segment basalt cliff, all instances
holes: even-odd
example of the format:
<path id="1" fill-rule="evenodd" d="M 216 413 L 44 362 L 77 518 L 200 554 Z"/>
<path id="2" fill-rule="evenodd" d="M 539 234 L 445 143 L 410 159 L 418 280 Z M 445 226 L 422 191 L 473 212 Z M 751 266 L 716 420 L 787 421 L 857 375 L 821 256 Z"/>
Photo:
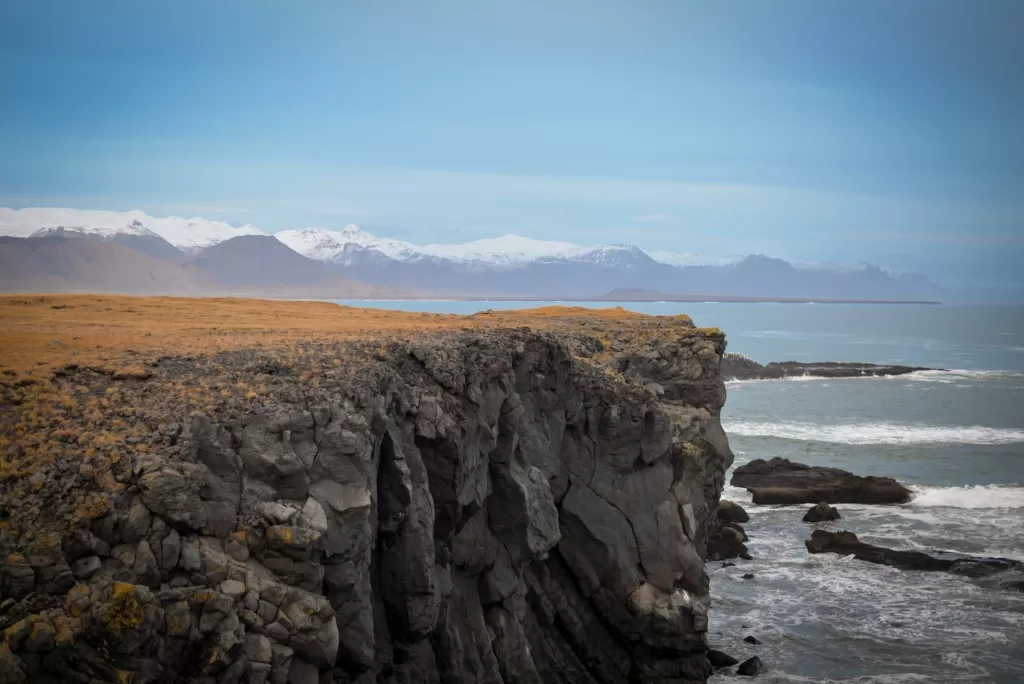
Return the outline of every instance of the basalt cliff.
<path id="1" fill-rule="evenodd" d="M 359 311 L 329 304 L 63 296 L 0 299 L 5 343 L 0 370 L 0 682 L 170 682 L 307 684 L 341 682 L 704 682 L 710 673 L 706 641 L 709 581 L 703 563 L 731 453 L 718 416 L 726 394 L 718 371 L 726 343 L 720 331 L 695 328 L 689 319 L 563 309 L 457 317 Z"/>

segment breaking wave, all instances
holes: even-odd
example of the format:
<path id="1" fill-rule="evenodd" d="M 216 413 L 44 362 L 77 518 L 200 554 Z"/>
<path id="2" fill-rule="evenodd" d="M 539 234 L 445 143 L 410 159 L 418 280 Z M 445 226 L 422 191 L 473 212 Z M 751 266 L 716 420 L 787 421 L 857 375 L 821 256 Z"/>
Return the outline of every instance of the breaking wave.
<path id="1" fill-rule="evenodd" d="M 1024 487 L 1019 487 L 992 485 L 977 485 L 957 487 L 912 486 L 915 496 L 909 505 L 919 507 L 940 507 L 972 509 L 1024 508 Z"/>
<path id="2" fill-rule="evenodd" d="M 981 426 L 952 426 L 948 427 L 883 423 L 821 425 L 812 423 L 786 422 L 737 421 L 726 423 L 725 428 L 728 433 L 746 436 L 761 436 L 803 441 L 813 441 L 855 445 L 868 444 L 1006 444 L 1024 442 L 1024 429 L 1000 428 Z"/>

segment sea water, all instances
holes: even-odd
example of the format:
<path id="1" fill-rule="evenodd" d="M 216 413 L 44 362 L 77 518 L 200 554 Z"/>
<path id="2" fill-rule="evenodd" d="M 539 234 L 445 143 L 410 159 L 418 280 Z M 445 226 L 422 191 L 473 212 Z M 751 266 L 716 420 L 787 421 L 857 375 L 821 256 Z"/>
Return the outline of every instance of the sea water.
<path id="1" fill-rule="evenodd" d="M 809 464 L 839 467 L 861 474 L 893 476 L 914 489 L 914 500 L 903 506 L 837 505 L 843 519 L 820 527 L 854 531 L 863 541 L 899 549 L 940 549 L 1024 560 L 1024 308 L 891 305 L 636 303 L 624 307 L 651 314 L 689 313 L 698 325 L 719 327 L 727 333 L 728 348 L 763 363 L 782 360 L 893 363 L 949 369 L 888 378 L 817 379 L 729 382 L 723 419 L 738 465 L 756 458 L 781 456 Z M 800 521 L 807 506 L 754 506 L 747 491 L 727 486 L 722 498 L 738 501 L 752 516 L 746 527 L 752 559 L 723 569 L 722 563 L 708 563 L 713 601 L 709 632 L 710 645 L 742 659 L 758 654 L 767 667 L 761 682 L 963 683 L 1024 683 L 1024 593 L 990 588 L 956 575 L 898 570 L 832 554 L 809 555 L 803 544 L 815 527 Z M 478 310 L 538 306 L 537 302 L 343 302 L 433 312 L 472 313 Z M 747 681 L 735 675 L 716 675 L 714 682 Z M 741 641 L 749 634 L 763 642 L 758 646 Z"/>

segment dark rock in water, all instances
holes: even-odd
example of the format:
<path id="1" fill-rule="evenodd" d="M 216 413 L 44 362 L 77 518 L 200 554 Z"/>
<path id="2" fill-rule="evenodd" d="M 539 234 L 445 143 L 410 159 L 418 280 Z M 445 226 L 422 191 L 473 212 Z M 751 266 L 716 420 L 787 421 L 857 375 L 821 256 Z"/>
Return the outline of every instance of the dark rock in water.
<path id="1" fill-rule="evenodd" d="M 749 643 L 755 645 L 760 645 L 762 642 L 752 635 L 749 635 L 743 639 L 744 642 Z"/>
<path id="2" fill-rule="evenodd" d="M 876 376 L 898 376 L 920 371 L 941 370 L 936 369 L 895 365 L 880 365 L 864 363 L 818 362 L 813 363 L 793 362 L 774 362 L 763 365 L 741 355 L 729 353 L 723 357 L 721 372 L 724 379 L 731 380 L 741 380 L 760 379 L 764 380 L 796 377 L 842 378 Z"/>
<path id="3" fill-rule="evenodd" d="M 737 669 L 737 674 L 744 676 L 754 676 L 764 671 L 764 666 L 759 657 L 755 656 L 743 662 Z"/>
<path id="4" fill-rule="evenodd" d="M 737 532 L 740 536 L 742 541 L 745 542 L 749 540 L 749 538 L 744 529 L 741 525 L 734 523 L 730 523 L 722 522 L 721 527 L 725 528 L 729 528 Z"/>
<path id="5" fill-rule="evenodd" d="M 860 542 L 854 533 L 845 531 L 833 532 L 816 529 L 805 543 L 809 553 L 835 553 L 843 555 L 851 555 L 860 560 L 911 570 L 947 572 L 972 578 L 982 579 L 998 587 L 1024 590 L 1024 563 L 1010 559 L 977 557 L 938 551 L 934 552 L 904 551 L 889 549 Z"/>
<path id="6" fill-rule="evenodd" d="M 719 567 L 723 568 L 734 567 L 735 563 L 730 562 L 726 561 L 728 562 L 723 562 L 721 566 Z"/>
<path id="7" fill-rule="evenodd" d="M 742 575 L 742 579 L 747 580 L 749 580 L 754 579 L 755 575 L 752 573 L 749 573 Z"/>
<path id="8" fill-rule="evenodd" d="M 707 658 L 713 669 L 720 669 L 730 667 L 739 663 L 739 660 L 721 651 L 710 649 L 707 653 Z"/>
<path id="9" fill-rule="evenodd" d="M 777 457 L 770 460 L 756 459 L 736 469 L 730 482 L 734 486 L 743 487 L 752 492 L 754 504 L 847 503 L 880 504 L 898 504 L 910 501 L 912 492 L 892 478 L 884 477 L 862 477 L 840 469 L 806 465 Z"/>
<path id="10" fill-rule="evenodd" d="M 742 529 L 737 529 L 731 526 L 720 525 L 716 531 L 708 538 L 707 547 L 707 560 L 723 560 L 737 558 L 750 559 L 750 554 L 744 543 L 746 536 Z"/>
<path id="11" fill-rule="evenodd" d="M 724 522 L 737 523 L 744 523 L 749 522 L 749 515 L 740 505 L 728 500 L 720 500 L 716 514 L 718 519 Z"/>
<path id="12" fill-rule="evenodd" d="M 821 502 L 808 510 L 803 517 L 801 521 L 805 522 L 814 523 L 826 521 L 832 521 L 840 519 L 841 515 L 835 507 L 829 506 L 826 502 Z"/>

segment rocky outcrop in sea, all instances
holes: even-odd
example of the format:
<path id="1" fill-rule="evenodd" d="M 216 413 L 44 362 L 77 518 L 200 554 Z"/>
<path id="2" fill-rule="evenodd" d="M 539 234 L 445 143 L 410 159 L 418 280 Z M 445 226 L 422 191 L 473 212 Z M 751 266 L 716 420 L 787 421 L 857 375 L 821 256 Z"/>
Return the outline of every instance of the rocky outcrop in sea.
<path id="1" fill-rule="evenodd" d="M 615 322 L 604 340 L 586 328 L 568 333 L 507 329 L 426 333 L 411 341 L 300 343 L 288 350 L 230 349 L 200 356 L 165 356 L 136 373 L 113 374 L 102 368 L 66 366 L 43 384 L 9 383 L 1 386 L 5 433 L 23 436 L 6 444 L 0 491 L 0 681 L 17 682 L 167 682 L 308 684 L 334 682 L 508 682 L 697 683 L 707 679 L 708 576 L 703 566 L 731 453 L 718 416 L 726 395 L 719 368 L 725 337 L 679 318 Z M 52 429 L 29 440 L 29 428 L 45 418 Z"/>
<path id="2" fill-rule="evenodd" d="M 865 363 L 837 362 L 816 362 L 812 363 L 789 361 L 761 364 L 741 354 L 728 353 L 723 356 L 722 367 L 722 376 L 727 380 L 769 380 L 798 377 L 841 378 L 899 376 L 922 371 L 933 371 L 938 369 L 897 365 L 884 365 Z"/>
<path id="3" fill-rule="evenodd" d="M 833 532 L 816 529 L 805 543 L 810 554 L 833 553 L 854 557 L 859 560 L 910 570 L 944 572 L 975 579 L 994 587 L 1024 591 L 1024 563 L 1016 560 L 1001 558 L 980 557 L 943 551 L 896 550 L 861 542 L 855 534 L 847 531 Z"/>
<path id="4" fill-rule="evenodd" d="M 748 489 L 755 504 L 848 503 L 877 504 L 898 504 L 910 501 L 913 492 L 892 478 L 872 476 L 862 477 L 841 469 L 818 466 L 810 466 L 778 457 L 767 460 L 756 459 L 736 468 L 730 480 L 731 485 Z"/>

